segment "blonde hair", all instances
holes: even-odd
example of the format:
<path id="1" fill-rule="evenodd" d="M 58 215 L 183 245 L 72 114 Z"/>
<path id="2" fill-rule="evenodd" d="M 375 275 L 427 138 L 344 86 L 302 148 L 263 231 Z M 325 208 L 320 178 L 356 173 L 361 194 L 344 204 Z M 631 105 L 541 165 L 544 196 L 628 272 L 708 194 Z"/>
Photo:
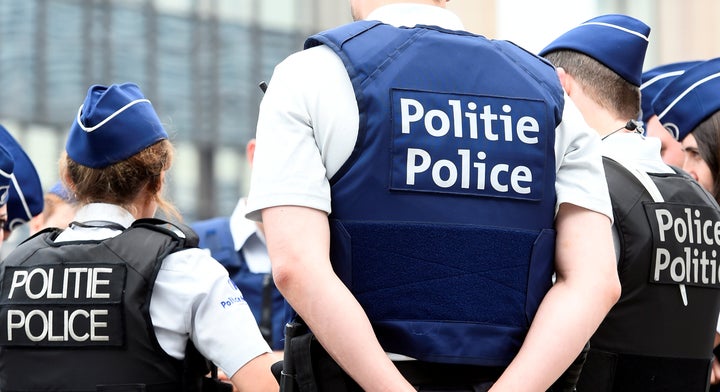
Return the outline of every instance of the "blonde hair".
<path id="1" fill-rule="evenodd" d="M 174 154 L 174 149 L 169 140 L 163 139 L 132 156 L 124 160 L 103 168 L 97 169 L 82 165 L 74 161 L 64 151 L 60 160 L 60 175 L 68 189 L 72 191 L 80 204 L 99 202 L 118 205 L 128 208 L 132 203 L 143 191 L 147 191 L 157 204 L 159 209 L 167 215 L 181 220 L 180 214 L 174 206 L 162 196 L 162 173 L 170 168 Z"/>

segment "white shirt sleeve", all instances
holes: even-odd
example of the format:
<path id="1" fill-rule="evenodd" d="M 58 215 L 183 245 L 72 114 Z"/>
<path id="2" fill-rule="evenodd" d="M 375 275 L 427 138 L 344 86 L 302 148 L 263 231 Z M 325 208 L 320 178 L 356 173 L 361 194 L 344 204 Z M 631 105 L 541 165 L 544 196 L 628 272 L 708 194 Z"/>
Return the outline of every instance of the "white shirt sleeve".
<path id="1" fill-rule="evenodd" d="M 599 135 L 587 125 L 579 111 L 570 98 L 566 95 L 562 122 L 556 130 L 555 148 L 557 175 L 556 180 L 557 208 L 563 203 L 568 203 L 601 213 L 613 219 L 612 209 L 601 156 L 601 141 Z"/>
<path id="2" fill-rule="evenodd" d="M 170 254 L 164 261 L 157 277 L 150 306 L 150 313 L 159 343 L 166 352 L 177 359 L 183 359 L 188 336 L 193 341 L 200 353 L 213 362 L 227 374 L 232 375 L 247 362 L 261 354 L 272 351 L 263 339 L 255 320 L 241 293 L 232 282 L 223 266 L 201 249 L 190 249 Z"/>
<path id="3" fill-rule="evenodd" d="M 357 103 L 349 76 L 340 58 L 330 49 L 325 46 L 318 46 L 292 55 L 276 66 L 271 80 L 260 107 L 256 136 L 257 141 L 247 205 L 249 219 L 260 220 L 260 209 L 281 205 L 296 205 L 313 208 L 330 213 L 331 209 L 329 181 L 351 154 L 357 138 L 359 119 Z"/>

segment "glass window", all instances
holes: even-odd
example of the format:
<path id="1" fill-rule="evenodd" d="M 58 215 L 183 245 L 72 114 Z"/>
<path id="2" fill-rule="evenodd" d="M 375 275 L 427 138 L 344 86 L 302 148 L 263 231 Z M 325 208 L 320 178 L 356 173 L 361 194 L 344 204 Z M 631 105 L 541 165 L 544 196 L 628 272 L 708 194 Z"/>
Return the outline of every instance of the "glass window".
<path id="1" fill-rule="evenodd" d="M 244 148 L 233 148 L 219 147 L 214 156 L 215 160 L 214 165 L 216 169 L 215 177 L 217 186 L 216 200 L 217 200 L 216 215 L 229 216 L 235 207 L 239 198 L 245 195 L 241 186 L 244 182 L 244 178 L 249 178 L 249 168 L 245 160 Z"/>
<path id="2" fill-rule="evenodd" d="M 257 83 L 270 80 L 274 67 L 291 53 L 301 49 L 307 31 L 319 31 L 312 26 L 334 14 L 339 7 L 347 10 L 347 2 L 330 0 L 25 0 L 0 2 L 0 117 L 21 125 L 16 131 L 30 147 L 43 181 L 54 181 L 57 176 L 57 159 L 63 148 L 68 129 L 91 84 L 136 82 L 150 99 L 178 150 L 175 164 L 169 176 L 168 193 L 188 219 L 210 211 L 229 215 L 240 196 L 247 191 L 249 174 L 244 156 L 245 143 L 254 135 L 259 105 L 262 95 Z M 202 178 L 212 187 L 206 200 L 199 200 L 197 189 Z M 201 177 L 201 162 L 208 173 Z M 337 18 L 347 18 L 346 11 Z"/>
<path id="3" fill-rule="evenodd" d="M 218 6 L 217 14 L 223 21 L 234 22 L 250 22 L 252 13 L 253 1 L 257 4 L 261 2 L 257 0 L 217 0 Z"/>
<path id="4" fill-rule="evenodd" d="M 36 61 L 38 57 L 34 40 L 35 34 L 36 6 L 35 2 L 25 1 L 0 2 L 0 56 L 0 103 L 0 115 L 20 120 L 29 121 L 32 117 L 35 79 L 33 73 L 37 65 Z"/>
<path id="5" fill-rule="evenodd" d="M 141 88 L 145 85 L 145 81 L 149 41 L 156 38 L 147 34 L 149 17 L 143 12 L 143 8 L 127 6 L 122 3 L 116 3 L 113 8 L 110 24 L 111 28 L 110 41 L 110 61 L 112 65 L 112 73 L 110 77 L 113 82 L 133 82 L 139 84 Z"/>
<path id="6" fill-rule="evenodd" d="M 166 176 L 167 195 L 186 221 L 191 221 L 196 219 L 195 213 L 197 200 L 197 190 L 199 182 L 198 171 L 199 162 L 197 152 L 192 143 L 186 142 L 175 142 L 174 145 L 176 151 L 173 166 Z"/>
<path id="7" fill-rule="evenodd" d="M 263 0 L 261 3 L 259 23 L 265 28 L 271 29 L 286 30 L 284 31 L 296 29 L 299 24 L 297 16 L 296 8 L 298 5 L 298 0 Z"/>
<path id="8" fill-rule="evenodd" d="M 83 36 L 82 23 L 84 14 L 82 8 L 75 3 L 59 2 L 47 2 L 47 25 L 46 44 L 44 48 L 46 61 L 44 67 L 46 71 L 44 75 L 47 84 L 44 88 L 46 93 L 44 106 L 50 122 L 69 125 L 83 99 L 85 92 L 89 86 L 85 86 L 87 68 L 85 66 L 86 58 L 85 43 L 87 38 Z M 56 99 L 56 97 L 63 97 L 63 99 Z"/>
<path id="9" fill-rule="evenodd" d="M 191 67 L 191 58 L 193 54 L 192 41 L 192 25 L 188 19 L 167 15 L 162 15 L 158 17 L 157 79 L 158 97 L 154 98 L 153 103 L 161 119 L 165 123 L 173 125 L 178 132 L 177 137 L 182 140 L 191 137 L 193 124 L 194 107 L 196 97 L 193 90 L 193 81 L 196 76 Z"/>
<path id="10" fill-rule="evenodd" d="M 248 110 L 248 106 L 259 101 L 252 99 L 261 94 L 257 87 L 253 88 L 250 79 L 254 77 L 253 70 L 253 63 L 261 56 L 262 48 L 253 44 L 252 39 L 253 35 L 247 26 L 231 23 L 223 23 L 220 27 L 220 37 L 232 37 L 232 39 L 221 39 L 218 54 L 218 101 L 219 109 L 218 134 L 222 137 L 223 143 L 229 143 L 235 145 L 247 140 L 247 135 L 254 133 L 254 130 L 247 130 L 247 118 L 252 116 Z"/>
<path id="11" fill-rule="evenodd" d="M 150 0 L 155 7 L 159 13 L 177 15 L 181 16 L 185 16 L 189 15 L 192 11 L 194 0 Z"/>

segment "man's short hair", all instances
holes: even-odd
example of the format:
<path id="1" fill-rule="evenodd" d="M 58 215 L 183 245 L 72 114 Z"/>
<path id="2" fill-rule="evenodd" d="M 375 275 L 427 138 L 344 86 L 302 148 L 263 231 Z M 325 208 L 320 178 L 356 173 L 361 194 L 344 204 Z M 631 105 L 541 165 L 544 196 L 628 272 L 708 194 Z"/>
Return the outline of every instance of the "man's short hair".
<path id="1" fill-rule="evenodd" d="M 557 67 L 561 67 L 578 82 L 588 96 L 602 107 L 616 114 L 623 119 L 634 119 L 640 116 L 640 92 L 638 87 L 633 85 L 612 70 L 593 58 L 580 52 L 572 50 L 558 50 L 547 53 L 543 56 Z"/>

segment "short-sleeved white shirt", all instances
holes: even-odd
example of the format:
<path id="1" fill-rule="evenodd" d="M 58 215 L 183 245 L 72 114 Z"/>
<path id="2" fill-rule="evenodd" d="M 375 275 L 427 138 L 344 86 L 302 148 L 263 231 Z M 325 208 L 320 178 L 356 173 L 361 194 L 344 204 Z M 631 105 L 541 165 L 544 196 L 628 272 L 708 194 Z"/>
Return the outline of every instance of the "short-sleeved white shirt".
<path id="1" fill-rule="evenodd" d="M 170 254 L 163 260 L 154 285 L 150 305 L 150 315 L 159 344 L 166 353 L 179 360 L 184 358 L 187 339 L 191 339 L 199 351 L 227 374 L 232 375 L 250 360 L 271 350 L 259 331 L 255 320 L 246 302 L 235 300 L 242 296 L 230 279 L 224 267 L 214 260 L 205 249 L 188 249 Z M 113 204 L 93 203 L 79 208 L 74 221 L 81 222 L 103 221 L 129 227 L 135 219 L 127 210 Z M 115 237 L 123 231 L 105 227 L 86 227 L 79 225 L 72 225 L 57 237 L 56 243 L 81 240 L 100 240 Z"/>
<path id="2" fill-rule="evenodd" d="M 603 155 L 610 156 L 616 156 L 634 165 L 639 169 L 648 173 L 674 173 L 674 170 L 665 163 L 661 157 L 661 142 L 658 138 L 652 137 L 648 137 L 636 132 L 623 132 L 613 134 L 606 137 L 602 142 L 602 147 Z"/>
<path id="3" fill-rule="evenodd" d="M 331 213 L 330 187 L 329 180 L 350 156 L 357 138 L 359 123 L 358 107 L 350 79 L 340 58 L 329 47 L 319 46 L 292 55 L 277 65 L 260 107 L 257 129 L 257 139 L 247 211 L 249 219 L 260 220 L 260 211 L 265 208 L 283 205 L 298 205 Z M 566 96 L 563 120 L 556 132 L 555 147 L 557 176 L 556 181 L 557 207 L 562 203 L 571 203 L 603 214 L 612 219 L 612 211 L 601 159 L 599 136 L 586 123 L 570 99 Z M 462 29 L 462 24 L 454 13 L 440 7 L 414 4 L 394 4 L 378 8 L 368 18 L 399 26 L 413 26 L 417 24 L 429 24 L 451 29 Z"/>

